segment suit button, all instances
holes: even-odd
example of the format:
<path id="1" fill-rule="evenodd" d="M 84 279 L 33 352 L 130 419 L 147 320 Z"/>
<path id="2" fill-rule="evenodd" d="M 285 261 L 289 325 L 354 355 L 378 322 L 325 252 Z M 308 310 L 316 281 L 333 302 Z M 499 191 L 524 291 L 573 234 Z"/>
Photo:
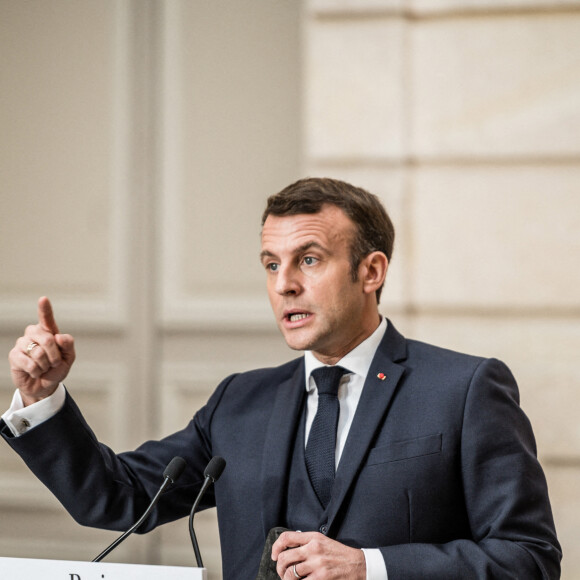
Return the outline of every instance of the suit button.
<path id="1" fill-rule="evenodd" d="M 319 530 L 321 533 L 326 535 L 328 531 L 328 529 L 327 525 L 324 525 L 320 526 Z"/>

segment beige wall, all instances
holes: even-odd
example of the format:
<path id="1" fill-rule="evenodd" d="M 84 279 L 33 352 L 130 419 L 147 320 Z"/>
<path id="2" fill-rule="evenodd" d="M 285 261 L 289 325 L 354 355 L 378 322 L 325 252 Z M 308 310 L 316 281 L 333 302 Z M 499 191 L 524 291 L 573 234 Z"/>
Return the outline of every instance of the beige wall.
<path id="1" fill-rule="evenodd" d="M 580 349 L 580 194 L 580 1 L 468 0 L 254 0 L 82 0 L 0 0 L 1 98 L 0 346 L 6 353 L 26 323 L 34 321 L 36 297 L 52 296 L 62 329 L 76 334 L 79 359 L 68 383 L 100 437 L 120 451 L 181 427 L 226 373 L 283 361 L 294 355 L 282 344 L 270 316 L 257 257 L 259 220 L 265 197 L 301 175 L 334 175 L 369 188 L 383 198 L 397 225 L 398 239 L 382 310 L 408 335 L 466 351 L 504 358 L 519 379 L 523 406 L 535 426 L 540 456 L 548 476 L 557 526 L 565 551 L 563 579 L 580 579 L 580 496 L 580 427 L 574 411 L 579 402 L 577 353 Z M 116 534 L 79 528 L 5 447 L 0 446 L 0 554 L 80 559 L 93 558 Z M 185 520 L 126 542 L 112 559 L 189 564 L 193 559 Z M 196 517 L 207 567 L 219 571 L 214 514 Z M 7 367 L 0 374 L 0 391 L 7 407 L 11 390 Z"/>

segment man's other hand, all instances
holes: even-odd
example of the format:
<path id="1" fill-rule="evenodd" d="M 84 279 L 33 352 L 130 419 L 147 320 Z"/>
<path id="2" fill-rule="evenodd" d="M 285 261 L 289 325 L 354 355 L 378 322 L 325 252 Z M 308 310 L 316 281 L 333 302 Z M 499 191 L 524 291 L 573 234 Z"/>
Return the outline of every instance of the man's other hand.
<path id="1" fill-rule="evenodd" d="M 273 546 L 272 551 L 272 559 L 277 561 L 277 572 L 282 580 L 294 580 L 298 577 L 313 580 L 366 580 L 366 564 L 364 554 L 362 550 L 349 547 L 325 536 L 317 532 L 283 532 Z"/>

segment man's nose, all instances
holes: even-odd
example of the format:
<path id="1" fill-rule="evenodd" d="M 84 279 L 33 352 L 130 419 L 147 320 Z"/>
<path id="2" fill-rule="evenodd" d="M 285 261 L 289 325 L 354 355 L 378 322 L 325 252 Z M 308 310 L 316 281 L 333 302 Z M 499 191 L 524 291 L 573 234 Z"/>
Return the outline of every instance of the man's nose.
<path id="1" fill-rule="evenodd" d="M 276 292 L 281 295 L 298 294 L 301 289 L 299 278 L 299 272 L 291 267 L 280 267 L 280 268 L 276 277 Z"/>

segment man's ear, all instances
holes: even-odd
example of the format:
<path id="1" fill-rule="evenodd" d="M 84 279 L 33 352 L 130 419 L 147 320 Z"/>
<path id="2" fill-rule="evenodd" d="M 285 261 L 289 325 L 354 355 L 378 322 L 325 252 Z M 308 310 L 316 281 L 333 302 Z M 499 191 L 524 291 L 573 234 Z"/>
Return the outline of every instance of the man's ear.
<path id="1" fill-rule="evenodd" d="M 368 293 L 375 293 L 383 284 L 385 280 L 389 264 L 389 262 L 385 254 L 379 251 L 375 251 L 366 256 L 362 261 L 359 267 L 359 275 L 363 285 L 363 292 Z"/>

